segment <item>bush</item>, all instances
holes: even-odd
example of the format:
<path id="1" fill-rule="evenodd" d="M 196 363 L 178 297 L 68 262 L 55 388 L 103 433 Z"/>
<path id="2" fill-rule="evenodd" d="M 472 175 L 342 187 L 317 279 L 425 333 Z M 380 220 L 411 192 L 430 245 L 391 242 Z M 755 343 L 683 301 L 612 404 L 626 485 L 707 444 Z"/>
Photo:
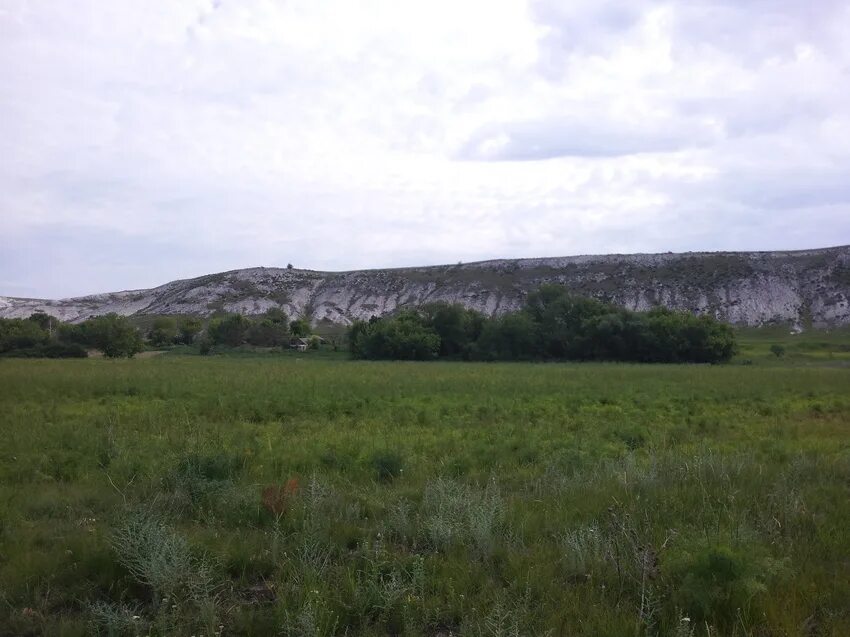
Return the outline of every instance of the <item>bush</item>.
<path id="1" fill-rule="evenodd" d="M 424 306 L 421 311 L 405 310 L 393 316 L 356 322 L 348 331 L 349 344 L 354 358 L 425 360 L 439 356 L 501 360 L 608 360 L 612 361 L 717 363 L 728 361 L 737 351 L 734 335 L 731 327 L 713 318 L 659 308 L 645 313 L 632 312 L 597 300 L 571 296 L 562 286 L 546 285 L 530 295 L 523 310 L 488 319 L 459 305 L 437 303 Z"/>
<path id="2" fill-rule="evenodd" d="M 778 358 L 785 356 L 786 351 L 785 347 L 779 344 L 773 344 L 770 348 L 771 353 Z"/>
<path id="3" fill-rule="evenodd" d="M 0 352 L 5 352 L 35 347 L 44 343 L 48 340 L 48 332 L 39 325 L 37 321 L 18 319 L 0 319 Z"/>
<path id="4" fill-rule="evenodd" d="M 142 341 L 138 331 L 125 317 L 113 313 L 93 318 L 86 321 L 80 326 L 85 343 L 102 351 L 104 355 L 111 358 L 126 357 L 130 358 L 142 350 Z"/>
<path id="5" fill-rule="evenodd" d="M 213 344 L 218 345 L 223 345 L 231 347 L 236 347 L 245 343 L 250 325 L 250 322 L 240 314 L 234 314 L 224 318 L 214 319 L 210 322 L 207 332 L 209 337 Z"/>
<path id="6" fill-rule="evenodd" d="M 439 355 L 453 357 L 462 356 L 468 359 L 472 352 L 472 346 L 479 338 L 485 323 L 487 319 L 481 313 L 467 309 L 458 304 L 450 304 L 443 302 L 427 304 L 422 309 L 424 316 L 424 325 L 432 329 L 440 338 L 440 344 Z"/>
<path id="7" fill-rule="evenodd" d="M 187 345 L 191 345 L 194 341 L 197 334 L 201 331 L 202 325 L 200 320 L 192 318 L 183 318 L 178 324 L 177 331 L 178 329 L 177 342 Z"/>
<path id="8" fill-rule="evenodd" d="M 374 453 L 371 459 L 371 465 L 374 470 L 379 481 L 388 482 L 400 476 L 403 470 L 403 461 L 400 455 L 391 451 L 383 451 Z"/>
<path id="9" fill-rule="evenodd" d="M 50 343 L 23 349 L 12 350 L 3 354 L 5 356 L 19 358 L 86 358 L 88 354 L 86 350 L 82 346 L 75 344 Z"/>
<path id="10" fill-rule="evenodd" d="M 429 360 L 438 357 L 440 346 L 440 337 L 433 329 L 427 326 L 423 316 L 414 311 L 404 311 L 395 316 L 384 319 L 373 319 L 368 322 L 357 322 L 349 329 L 349 342 L 352 355 L 356 358 L 411 360 Z"/>
<path id="11" fill-rule="evenodd" d="M 680 583 L 675 596 L 677 605 L 698 622 L 704 621 L 728 628 L 738 621 L 740 612 L 747 614 L 759 594 L 766 592 L 768 580 L 784 570 L 784 563 L 766 558 L 760 558 L 747 551 L 736 551 L 724 546 L 708 547 L 690 556 L 678 566 L 677 578 Z"/>
<path id="12" fill-rule="evenodd" d="M 246 339 L 249 344 L 256 346 L 260 346 L 273 347 L 283 345 L 288 340 L 288 332 L 286 323 L 278 323 L 266 318 L 252 322 L 247 331 Z"/>
<path id="13" fill-rule="evenodd" d="M 160 317 L 155 320 L 147 336 L 152 345 L 159 347 L 172 344 L 178 339 L 178 329 L 174 319 L 167 317 Z"/>

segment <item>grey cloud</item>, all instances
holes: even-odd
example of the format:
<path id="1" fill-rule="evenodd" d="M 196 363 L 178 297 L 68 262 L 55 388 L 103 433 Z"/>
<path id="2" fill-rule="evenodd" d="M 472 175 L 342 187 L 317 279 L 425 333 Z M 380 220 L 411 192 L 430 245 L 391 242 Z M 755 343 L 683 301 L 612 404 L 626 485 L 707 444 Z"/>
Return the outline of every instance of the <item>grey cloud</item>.
<path id="1" fill-rule="evenodd" d="M 472 135 L 457 154 L 461 159 L 496 161 L 528 161 L 567 157 L 614 157 L 644 153 L 671 152 L 710 144 L 716 134 L 697 121 L 625 122 L 611 118 L 585 116 L 574 118 L 563 117 L 486 126 Z"/>
<path id="2" fill-rule="evenodd" d="M 541 45 L 541 58 L 542 68 L 546 73 L 558 74 L 566 58 L 580 52 L 598 53 L 615 45 L 626 34 L 638 25 L 645 11 L 651 4 L 645 0 L 602 0 L 587 2 L 564 2 L 557 0 L 534 0 L 530 6 L 532 16 L 545 30 Z"/>

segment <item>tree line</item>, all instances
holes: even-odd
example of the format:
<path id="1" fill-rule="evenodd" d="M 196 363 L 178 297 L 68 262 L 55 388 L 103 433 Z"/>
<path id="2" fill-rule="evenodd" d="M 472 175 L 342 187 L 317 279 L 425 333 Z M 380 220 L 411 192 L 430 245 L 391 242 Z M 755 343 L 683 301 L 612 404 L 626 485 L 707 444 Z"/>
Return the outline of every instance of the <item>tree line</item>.
<path id="1" fill-rule="evenodd" d="M 197 345 L 200 353 L 209 353 L 212 347 L 237 347 L 243 345 L 266 347 L 288 346 L 290 337 L 311 337 L 310 322 L 302 317 L 291 321 L 281 309 L 273 308 L 253 319 L 237 313 L 213 317 L 204 328 L 203 321 L 194 317 L 157 317 L 145 334 L 126 318 L 113 313 L 88 319 L 76 324 L 62 322 L 43 312 L 37 312 L 25 319 L 0 319 L 0 356 L 64 358 L 86 357 L 89 349 L 99 350 L 109 358 L 131 357 L 142 350 L 146 341 L 150 346 L 159 348 L 177 345 Z"/>
<path id="2" fill-rule="evenodd" d="M 659 307 L 646 312 L 636 312 L 594 299 L 574 296 L 561 286 L 546 284 L 528 296 L 522 310 L 490 318 L 460 305 L 441 302 L 429 304 L 417 309 L 404 309 L 391 316 L 355 322 L 348 330 L 349 347 L 353 358 L 369 359 L 430 360 L 440 358 L 471 360 L 548 360 L 717 363 L 728 361 L 737 351 L 734 332 L 730 326 L 713 318 Z"/>
<path id="3" fill-rule="evenodd" d="M 0 355 L 16 357 L 80 358 L 87 357 L 87 349 L 98 349 L 108 357 L 131 357 L 142 349 L 142 337 L 138 330 L 124 317 L 113 314 L 94 317 L 77 324 L 64 323 L 42 312 L 36 312 L 26 319 L 0 319 Z"/>

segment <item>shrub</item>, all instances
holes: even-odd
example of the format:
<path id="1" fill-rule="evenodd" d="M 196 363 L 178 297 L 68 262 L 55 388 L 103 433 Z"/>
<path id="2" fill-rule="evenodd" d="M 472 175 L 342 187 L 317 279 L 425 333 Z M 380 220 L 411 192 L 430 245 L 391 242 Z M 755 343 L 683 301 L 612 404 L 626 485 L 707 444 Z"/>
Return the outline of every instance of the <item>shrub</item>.
<path id="1" fill-rule="evenodd" d="M 786 352 L 785 347 L 779 344 L 774 344 L 770 346 L 770 351 L 775 357 L 779 358 L 784 356 Z"/>
<path id="2" fill-rule="evenodd" d="M 211 595 L 213 590 L 212 569 L 205 560 L 193 556 L 186 540 L 168 527 L 162 521 L 147 512 L 131 514 L 112 536 L 112 544 L 122 565 L 141 583 L 151 588 L 155 600 L 189 600 L 198 601 Z"/>
<path id="3" fill-rule="evenodd" d="M 130 358 L 142 350 L 142 341 L 138 331 L 125 317 L 112 313 L 103 316 L 99 316 L 85 321 L 81 326 L 83 337 L 86 343 L 102 351 L 104 355 L 111 358 L 126 357 Z"/>
<path id="4" fill-rule="evenodd" d="M 149 341 L 155 346 L 163 346 L 172 344 L 178 339 L 178 329 L 174 319 L 167 317 L 158 317 L 154 322 L 147 336 Z"/>
<path id="5" fill-rule="evenodd" d="M 421 311 L 404 310 L 393 316 L 355 322 L 347 334 L 354 358 L 422 360 L 443 356 L 497 360 L 527 360 L 531 359 L 717 363 L 728 361 L 737 351 L 734 334 L 731 327 L 710 317 L 658 308 L 646 313 L 633 312 L 593 299 L 572 296 L 561 286 L 545 285 L 529 295 L 523 310 L 488 319 L 459 305 L 439 303 L 424 306 Z"/>
<path id="6" fill-rule="evenodd" d="M 770 578 L 780 573 L 784 567 L 784 563 L 760 557 L 744 550 L 733 550 L 724 546 L 712 546 L 690 555 L 678 568 L 679 586 L 675 596 L 678 605 L 694 619 L 729 627 L 739 620 L 739 613 L 747 613 L 756 597 L 767 590 L 766 585 Z"/>
<path id="7" fill-rule="evenodd" d="M 213 344 L 218 345 L 223 345 L 231 347 L 236 347 L 245 343 L 248 332 L 250 326 L 250 322 L 240 314 L 234 314 L 223 318 L 214 319 L 210 322 L 207 332 L 209 337 Z"/>
<path id="8" fill-rule="evenodd" d="M 28 348 L 11 350 L 3 354 L 2 356 L 20 358 L 84 358 L 88 356 L 87 351 L 82 346 L 75 344 L 51 343 L 33 346 Z"/>
<path id="9" fill-rule="evenodd" d="M 47 331 L 41 328 L 37 321 L 18 319 L 0 319 L 0 352 L 6 352 L 11 350 L 32 348 L 46 342 L 49 336 Z"/>
<path id="10" fill-rule="evenodd" d="M 182 318 L 178 324 L 177 331 L 178 329 L 177 342 L 187 345 L 191 345 L 194 341 L 197 334 L 201 331 L 202 325 L 200 320 L 192 318 Z"/>
<path id="11" fill-rule="evenodd" d="M 395 316 L 382 319 L 373 319 L 368 322 L 357 321 L 349 330 L 349 340 L 350 350 L 354 358 L 412 360 L 429 360 L 438 357 L 440 345 L 440 337 L 432 328 L 427 326 L 425 319 L 421 314 L 411 311 L 404 311 Z"/>
<path id="12" fill-rule="evenodd" d="M 378 479 L 383 482 L 388 482 L 400 476 L 403 470 L 403 461 L 400 455 L 391 451 L 380 451 L 372 455 L 370 463 L 375 472 Z"/>

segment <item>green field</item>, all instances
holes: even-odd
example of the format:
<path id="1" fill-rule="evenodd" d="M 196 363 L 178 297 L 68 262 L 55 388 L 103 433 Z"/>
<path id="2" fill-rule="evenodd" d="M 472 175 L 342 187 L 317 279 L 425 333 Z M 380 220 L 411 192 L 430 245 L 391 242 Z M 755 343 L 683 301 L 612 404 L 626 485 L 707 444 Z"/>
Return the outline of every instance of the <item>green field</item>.
<path id="1" fill-rule="evenodd" d="M 139 360 L 0 361 L 0 635 L 494 635 L 703 635 L 802 636 L 850 634 L 850 372 L 837 347 L 771 356 L 770 336 L 741 339 L 752 365 L 690 366 L 599 364 L 374 363 L 292 356 L 219 357 L 165 356 Z"/>

